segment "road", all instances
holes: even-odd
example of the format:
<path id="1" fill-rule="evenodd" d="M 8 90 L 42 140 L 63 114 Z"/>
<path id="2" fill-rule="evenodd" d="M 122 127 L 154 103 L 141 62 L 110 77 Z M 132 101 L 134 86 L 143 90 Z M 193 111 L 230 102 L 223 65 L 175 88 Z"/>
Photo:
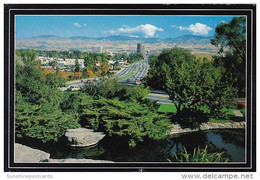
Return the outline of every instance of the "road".
<path id="1" fill-rule="evenodd" d="M 124 69 L 116 74 L 115 76 L 119 79 L 119 83 L 134 84 L 135 84 L 135 79 L 137 78 L 141 79 L 145 77 L 147 75 L 149 67 L 148 60 L 148 58 L 145 58 L 145 59 L 139 62 L 129 66 L 129 67 Z"/>
<path id="2" fill-rule="evenodd" d="M 136 84 L 135 79 L 137 78 L 141 79 L 145 77 L 147 75 L 149 67 L 148 60 L 148 58 L 145 58 L 145 59 L 126 68 L 116 74 L 116 77 L 121 80 L 118 82 L 129 86 L 135 86 Z M 166 104 L 172 104 L 172 102 L 169 98 L 168 94 L 162 91 L 154 90 L 150 90 L 151 92 L 147 98 L 153 101 L 157 101 L 157 103 Z"/>
<path id="3" fill-rule="evenodd" d="M 115 74 L 115 77 L 119 79 L 119 81 L 117 82 L 130 86 L 135 86 L 136 84 L 135 79 L 136 81 L 136 78 L 142 79 L 143 78 L 147 75 L 149 67 L 148 60 L 148 58 L 145 58 L 145 59 L 137 63 L 135 63 L 126 68 L 125 68 L 121 70 Z M 162 91 L 154 90 L 150 89 L 151 92 L 147 98 L 153 101 L 157 101 L 157 103 L 164 104 L 172 104 L 171 100 L 169 100 L 169 98 L 168 94 Z M 67 85 L 68 86 L 82 87 L 83 86 L 87 84 L 88 83 L 86 83 L 88 79 L 84 79 L 83 81 L 79 80 L 66 83 Z M 63 91 L 64 91 L 68 88 L 66 87 L 64 87 L 60 89 Z"/>

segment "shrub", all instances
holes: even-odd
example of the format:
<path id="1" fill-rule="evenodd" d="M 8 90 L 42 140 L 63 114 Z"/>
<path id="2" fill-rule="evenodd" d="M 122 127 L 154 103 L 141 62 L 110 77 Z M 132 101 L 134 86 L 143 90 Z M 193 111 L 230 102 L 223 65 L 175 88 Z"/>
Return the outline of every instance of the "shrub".
<path id="1" fill-rule="evenodd" d="M 16 93 L 15 122 L 15 129 L 16 137 L 21 138 L 28 137 L 40 140 L 44 143 L 49 142 L 56 142 L 61 136 L 65 134 L 66 130 L 70 128 L 76 128 L 80 126 L 77 118 L 72 114 L 63 113 L 58 106 L 54 106 L 49 103 L 38 105 L 25 102 L 20 92 L 18 90 Z"/>
<path id="2" fill-rule="evenodd" d="M 175 116 L 174 115 L 174 119 L 176 119 L 178 124 L 183 128 L 189 128 L 194 129 L 199 128 L 200 124 L 201 124 L 208 121 L 208 119 L 207 114 L 199 110 L 187 109 L 185 109 L 181 111 Z"/>
<path id="3" fill-rule="evenodd" d="M 142 142 L 146 138 L 155 140 L 159 140 L 165 138 L 169 129 L 170 123 L 168 119 L 164 116 L 157 113 L 154 108 L 145 104 L 141 104 L 137 101 L 131 102 L 121 101 L 117 99 L 107 99 L 102 97 L 97 100 L 92 100 L 86 96 L 80 96 L 81 100 L 80 102 L 81 110 L 80 123 L 84 126 L 90 127 L 96 130 L 102 131 L 106 133 L 107 135 L 121 137 L 121 139 L 127 141 L 130 147 L 134 147 L 138 142 Z"/>
<path id="4" fill-rule="evenodd" d="M 177 161 L 182 162 L 227 162 L 230 160 L 228 159 L 223 157 L 224 152 L 220 153 L 216 152 L 217 153 L 209 153 L 207 149 L 207 147 L 206 145 L 204 149 L 200 149 L 200 147 L 194 148 L 193 154 L 189 154 L 184 146 L 184 151 L 180 153 L 175 155 Z"/>

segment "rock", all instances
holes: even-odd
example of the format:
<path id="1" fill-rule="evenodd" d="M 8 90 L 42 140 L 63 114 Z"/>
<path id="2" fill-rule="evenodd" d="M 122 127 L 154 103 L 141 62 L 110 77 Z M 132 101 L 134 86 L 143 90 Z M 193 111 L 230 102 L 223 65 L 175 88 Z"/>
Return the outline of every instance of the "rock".
<path id="1" fill-rule="evenodd" d="M 219 129 L 232 129 L 230 128 L 238 129 L 245 128 L 246 122 L 236 122 L 230 123 L 232 122 L 224 123 L 208 122 L 209 123 L 205 123 L 201 124 L 199 129 L 191 129 L 189 128 L 182 129 L 179 125 L 174 125 L 170 131 L 169 130 L 168 135 L 175 135 L 183 133 L 194 132 L 199 130 L 200 129 L 201 130 Z"/>
<path id="2" fill-rule="evenodd" d="M 225 128 L 233 128 L 233 124 L 231 123 L 225 123 Z"/>
<path id="3" fill-rule="evenodd" d="M 208 130 L 209 128 L 208 124 L 206 123 L 204 123 L 200 125 L 200 130 Z"/>
<path id="4" fill-rule="evenodd" d="M 114 163 L 113 161 L 105 160 L 101 160 L 85 159 L 80 159 L 71 158 L 67 159 L 49 159 L 48 162 L 53 163 Z"/>
<path id="5" fill-rule="evenodd" d="M 14 162 L 17 163 L 42 163 L 40 162 L 47 163 L 89 163 L 113 163 L 113 161 L 106 160 L 102 160 L 84 159 L 76 159 L 72 158 L 66 159 L 50 159 L 50 154 L 40 150 L 31 148 L 27 146 L 21 144 L 15 143 L 15 151 Z"/>
<path id="6" fill-rule="evenodd" d="M 220 128 L 225 128 L 225 125 L 221 123 L 219 123 L 218 126 Z"/>
<path id="7" fill-rule="evenodd" d="M 105 137 L 105 134 L 101 132 L 93 132 L 93 130 L 91 129 L 82 128 L 78 128 L 76 129 L 68 129 L 66 133 L 65 132 L 65 136 L 67 139 L 67 144 L 73 147 L 82 147 L 91 146 L 96 144 L 102 139 Z"/>
<path id="8" fill-rule="evenodd" d="M 240 110 L 233 110 L 234 116 L 239 117 L 244 117 Z"/>
<path id="9" fill-rule="evenodd" d="M 240 126 L 243 128 L 245 128 L 246 124 L 246 122 L 242 121 L 244 122 L 240 122 Z"/>
<path id="10" fill-rule="evenodd" d="M 38 163 L 44 161 L 45 161 L 50 158 L 50 154 L 40 150 L 31 148 L 27 146 L 21 144 L 15 143 L 14 149 L 15 151 L 14 162 L 17 163 Z"/>

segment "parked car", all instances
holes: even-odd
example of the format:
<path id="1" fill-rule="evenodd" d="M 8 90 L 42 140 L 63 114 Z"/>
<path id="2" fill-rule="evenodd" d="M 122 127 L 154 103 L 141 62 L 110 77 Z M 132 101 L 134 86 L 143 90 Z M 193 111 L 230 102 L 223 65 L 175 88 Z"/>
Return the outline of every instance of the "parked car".
<path id="1" fill-rule="evenodd" d="M 66 90 L 71 91 L 76 91 L 80 90 L 80 87 L 72 86 L 71 86 Z"/>

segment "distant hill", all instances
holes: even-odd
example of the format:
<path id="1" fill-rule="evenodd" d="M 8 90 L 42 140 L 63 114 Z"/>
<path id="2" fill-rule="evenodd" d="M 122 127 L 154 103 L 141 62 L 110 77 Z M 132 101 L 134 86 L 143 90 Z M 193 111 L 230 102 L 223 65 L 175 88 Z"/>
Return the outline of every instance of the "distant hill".
<path id="1" fill-rule="evenodd" d="M 144 38 L 136 37 L 121 35 L 115 35 L 103 37 L 97 37 L 97 38 L 85 36 L 79 36 L 63 37 L 55 35 L 43 35 L 25 39 L 17 39 L 16 43 L 16 47 L 19 49 L 25 48 L 47 50 L 53 50 L 51 49 L 62 50 L 77 49 L 85 51 L 92 51 L 96 49 L 102 45 L 104 50 L 109 52 L 128 51 L 136 51 L 136 43 L 143 43 L 151 49 L 156 50 L 160 50 L 164 48 L 170 48 L 176 46 L 180 46 L 184 48 L 188 48 L 192 51 L 199 51 L 213 53 L 217 52 L 216 48 L 212 44 L 211 46 L 210 40 L 214 37 L 208 37 L 192 35 L 186 35 L 173 38 L 159 39 L 161 38 Z"/>
<path id="2" fill-rule="evenodd" d="M 180 36 L 173 39 L 171 38 L 164 39 L 165 42 L 169 42 L 174 43 L 181 45 L 185 45 L 185 44 L 187 45 L 191 44 L 196 45 L 204 45 L 212 43 L 209 41 L 214 37 L 208 37 L 192 35 L 182 35 L 184 36 Z"/>
<path id="3" fill-rule="evenodd" d="M 119 41 L 139 41 L 145 43 L 150 43 L 163 42 L 181 44 L 210 44 L 210 39 L 214 38 L 212 37 L 208 37 L 192 35 L 185 35 L 174 38 L 168 38 L 164 39 L 156 38 L 143 38 L 128 36 L 116 35 L 104 37 L 100 37 L 96 38 L 84 36 L 78 36 L 64 37 L 53 35 L 43 35 L 39 36 L 36 36 L 28 39 L 42 39 L 40 40 L 47 39 L 45 40 L 54 39 L 62 39 L 67 40 L 65 39 L 70 39 L 75 40 L 73 39 L 86 40 L 92 40 Z M 48 42 L 40 41 L 43 43 L 47 43 Z"/>
<path id="4" fill-rule="evenodd" d="M 95 39 L 99 40 L 103 40 L 118 41 L 127 41 L 132 40 L 136 40 L 140 39 L 136 37 L 124 36 L 118 35 L 115 35 L 111 36 L 103 37 L 95 38 Z"/>
<path id="5" fill-rule="evenodd" d="M 78 39 L 85 40 L 96 39 L 94 38 L 83 36 L 72 36 L 68 38 L 71 39 Z"/>
<path id="6" fill-rule="evenodd" d="M 55 35 L 39 35 L 41 36 L 37 36 L 30 38 L 33 39 L 59 39 L 62 37 Z"/>

